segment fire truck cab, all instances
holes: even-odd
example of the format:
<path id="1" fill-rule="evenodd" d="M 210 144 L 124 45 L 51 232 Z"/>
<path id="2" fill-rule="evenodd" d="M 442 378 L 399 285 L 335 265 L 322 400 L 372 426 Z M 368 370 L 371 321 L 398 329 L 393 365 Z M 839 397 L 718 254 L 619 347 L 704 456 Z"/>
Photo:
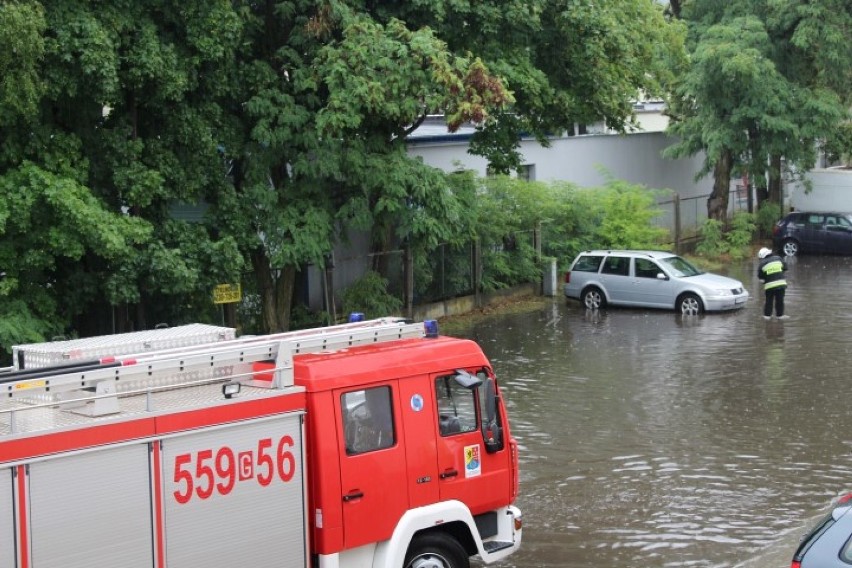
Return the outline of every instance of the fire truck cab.
<path id="1" fill-rule="evenodd" d="M 473 555 L 490 564 L 519 549 L 523 522 L 514 502 L 518 493 L 518 456 L 502 397 L 490 364 L 475 341 L 439 336 L 434 321 L 416 325 L 394 317 L 266 336 L 236 338 L 231 328 L 190 327 L 15 347 L 15 366 L 0 371 L 0 385 L 7 401 L 0 409 L 0 568 L 115 567 L 195 568 L 199 566 L 308 567 L 466 568 Z"/>

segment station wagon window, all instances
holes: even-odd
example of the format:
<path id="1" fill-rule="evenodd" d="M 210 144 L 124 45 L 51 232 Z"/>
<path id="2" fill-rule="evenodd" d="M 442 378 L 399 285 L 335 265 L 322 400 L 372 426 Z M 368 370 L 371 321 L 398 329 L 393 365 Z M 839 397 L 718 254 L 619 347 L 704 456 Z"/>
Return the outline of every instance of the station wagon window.
<path id="1" fill-rule="evenodd" d="M 477 429 L 477 417 L 475 399 L 476 388 L 472 390 L 462 386 L 455 381 L 453 375 L 445 375 L 437 378 L 435 382 L 436 397 L 439 420 L 440 435 L 444 436 L 473 431 Z"/>
<path id="2" fill-rule="evenodd" d="M 689 277 L 702 274 L 703 272 L 681 257 L 676 256 L 662 258 L 660 262 L 668 266 L 670 272 L 677 278 Z"/>
<path id="3" fill-rule="evenodd" d="M 391 394 L 391 389 L 385 386 L 344 393 L 341 397 L 341 408 L 346 449 L 347 455 L 353 455 L 390 447 L 395 443 L 395 435 Z"/>
<path id="4" fill-rule="evenodd" d="M 603 256 L 599 255 L 583 255 L 578 258 L 571 271 L 590 272 L 597 272 L 600 266 Z"/>
<path id="5" fill-rule="evenodd" d="M 605 261 L 601 273 L 627 276 L 629 273 L 630 257 L 608 256 Z"/>
<path id="6" fill-rule="evenodd" d="M 635 265 L 634 266 L 635 276 L 638 278 L 647 278 L 656 279 L 658 274 L 662 272 L 662 271 L 656 263 L 648 259 L 642 258 L 636 258 L 634 261 Z"/>

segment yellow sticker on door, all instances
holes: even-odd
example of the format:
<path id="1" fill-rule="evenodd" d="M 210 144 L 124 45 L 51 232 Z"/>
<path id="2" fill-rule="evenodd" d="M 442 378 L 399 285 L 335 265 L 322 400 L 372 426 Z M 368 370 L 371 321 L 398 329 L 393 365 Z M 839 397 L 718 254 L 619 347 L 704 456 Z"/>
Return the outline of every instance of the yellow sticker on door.
<path id="1" fill-rule="evenodd" d="M 464 447 L 465 477 L 473 477 L 481 475 L 481 451 L 479 445 L 473 445 Z"/>

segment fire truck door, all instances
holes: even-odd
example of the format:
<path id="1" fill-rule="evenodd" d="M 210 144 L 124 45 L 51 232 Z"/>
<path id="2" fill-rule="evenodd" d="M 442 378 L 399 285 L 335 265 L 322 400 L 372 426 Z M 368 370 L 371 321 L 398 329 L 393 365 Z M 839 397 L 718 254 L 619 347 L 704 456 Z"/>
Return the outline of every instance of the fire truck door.
<path id="1" fill-rule="evenodd" d="M 343 442 L 341 452 L 341 480 L 344 535 L 344 548 L 351 548 L 389 538 L 400 517 L 408 508 L 405 449 L 401 439 L 399 393 L 396 381 L 363 388 L 334 391 L 337 402 L 338 435 Z"/>
<path id="2" fill-rule="evenodd" d="M 463 384 L 456 380 L 456 374 L 433 377 L 439 422 L 438 427 L 439 433 L 437 447 L 440 499 L 444 501 L 454 499 L 464 502 L 474 514 L 487 511 L 509 502 L 511 490 L 511 472 L 508 445 L 493 453 L 486 452 L 482 430 L 481 392 L 483 385 Z"/>
<path id="3" fill-rule="evenodd" d="M 409 507 L 414 508 L 434 503 L 439 500 L 438 476 L 436 456 L 436 412 L 430 378 L 426 375 L 399 381 L 402 419 L 407 466 L 407 478 L 409 497 Z"/>
<path id="4" fill-rule="evenodd" d="M 3 489 L 0 493 L 0 568 L 10 568 L 15 566 L 15 545 L 14 512 L 12 482 L 12 470 L 8 468 L 0 470 L 0 485 Z"/>

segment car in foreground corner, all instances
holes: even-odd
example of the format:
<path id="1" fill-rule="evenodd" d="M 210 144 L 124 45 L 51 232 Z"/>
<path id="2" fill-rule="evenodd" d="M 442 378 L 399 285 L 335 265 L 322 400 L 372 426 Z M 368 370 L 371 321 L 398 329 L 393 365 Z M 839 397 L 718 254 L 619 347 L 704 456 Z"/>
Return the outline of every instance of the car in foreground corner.
<path id="1" fill-rule="evenodd" d="M 701 271 L 685 259 L 670 252 L 641 250 L 590 250 L 579 253 L 565 274 L 563 290 L 566 298 L 579 300 L 587 309 L 599 309 L 608 305 L 657 308 L 675 310 L 685 315 L 696 315 L 701 313 L 740 309 L 745 306 L 750 295 L 740 281 L 724 276 Z"/>
<path id="2" fill-rule="evenodd" d="M 793 557 L 791 568 L 848 568 L 852 563 L 852 492 L 837 500 L 830 512 L 817 523 L 803 537 Z"/>
<path id="3" fill-rule="evenodd" d="M 782 252 L 787 256 L 795 256 L 802 253 L 852 255 L 852 214 L 839 212 L 818 212 L 801 211 L 788 213 L 773 226 L 773 246 L 776 251 Z"/>

